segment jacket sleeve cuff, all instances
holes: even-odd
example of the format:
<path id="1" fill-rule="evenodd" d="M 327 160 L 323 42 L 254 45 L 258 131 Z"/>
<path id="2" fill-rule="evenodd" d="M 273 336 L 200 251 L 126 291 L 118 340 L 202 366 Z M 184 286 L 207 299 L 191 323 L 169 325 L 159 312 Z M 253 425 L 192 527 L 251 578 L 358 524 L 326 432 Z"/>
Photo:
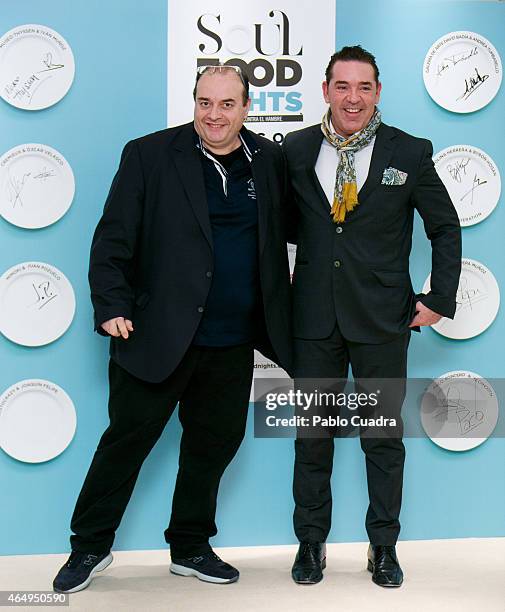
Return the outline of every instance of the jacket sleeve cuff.
<path id="1" fill-rule="evenodd" d="M 94 331 L 103 336 L 110 336 L 101 327 L 102 323 L 117 317 L 122 317 L 126 319 L 132 320 L 132 307 L 129 305 L 118 305 L 105 308 L 100 308 L 100 310 L 95 310 L 94 315 Z"/>
<path id="2" fill-rule="evenodd" d="M 434 294 L 430 292 L 427 294 L 421 293 L 416 295 L 416 300 L 420 301 L 427 307 L 441 316 L 453 319 L 456 311 L 456 304 L 455 300 L 446 297 L 434 295 Z"/>

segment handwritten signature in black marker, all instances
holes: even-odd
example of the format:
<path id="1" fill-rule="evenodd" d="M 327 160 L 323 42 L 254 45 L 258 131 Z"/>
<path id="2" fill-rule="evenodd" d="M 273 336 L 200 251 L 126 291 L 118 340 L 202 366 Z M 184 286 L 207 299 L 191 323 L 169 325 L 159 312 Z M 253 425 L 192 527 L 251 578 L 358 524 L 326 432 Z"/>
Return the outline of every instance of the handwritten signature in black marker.
<path id="1" fill-rule="evenodd" d="M 456 296 L 456 312 L 468 308 L 473 311 L 473 306 L 478 302 L 487 299 L 487 295 L 481 294 L 480 289 L 471 287 L 467 277 L 461 276 Z"/>
<path id="2" fill-rule="evenodd" d="M 37 74 L 43 72 L 45 72 L 59 69 L 64 68 L 64 64 L 53 64 L 52 52 L 47 52 L 49 53 L 46 53 L 42 60 L 42 62 L 46 67 L 46 68 L 37 72 Z"/>
<path id="3" fill-rule="evenodd" d="M 461 436 L 480 426 L 484 421 L 484 413 L 480 410 L 478 410 L 476 405 L 472 408 L 468 405 L 475 402 L 469 397 L 462 398 L 461 389 L 455 385 L 450 385 L 447 390 L 445 410 L 441 411 L 437 416 L 440 418 L 443 414 L 447 418 L 452 411 L 457 417 Z"/>
<path id="4" fill-rule="evenodd" d="M 21 180 L 13 176 L 9 176 L 8 187 L 10 187 L 9 192 L 9 199 L 12 204 L 13 208 L 15 208 L 17 203 L 23 206 L 23 202 L 21 196 L 21 194 L 26 183 L 26 182 L 31 175 L 31 173 L 25 173 L 21 179 Z"/>
<path id="5" fill-rule="evenodd" d="M 469 53 L 463 52 L 444 58 L 447 61 L 452 63 L 453 66 L 460 62 L 468 59 L 478 54 L 478 47 L 474 46 Z"/>
<path id="6" fill-rule="evenodd" d="M 466 100 L 489 78 L 489 74 L 480 75 L 478 71 L 477 67 L 474 68 L 475 76 L 471 75 L 468 79 L 465 79 L 465 90 L 462 95 L 457 98 L 457 101 L 461 99 Z"/>
<path id="7" fill-rule="evenodd" d="M 477 188 L 486 184 L 489 181 L 481 179 L 475 174 L 473 179 L 472 188 L 460 198 L 460 201 L 463 201 L 467 196 L 471 194 L 471 205 L 473 205 L 474 199 L 474 193 Z"/>
<path id="8" fill-rule="evenodd" d="M 478 54 L 478 49 L 475 45 L 470 52 L 461 52 L 457 54 L 443 58 L 443 62 L 438 64 L 437 71 L 437 76 L 441 76 L 443 72 L 461 62 L 469 59 L 474 56 Z"/>
<path id="9" fill-rule="evenodd" d="M 50 281 L 45 281 L 36 286 L 33 282 L 32 285 L 37 297 L 37 301 L 29 306 L 34 306 L 38 305 L 38 310 L 41 309 L 58 296 L 51 288 Z"/>
<path id="10" fill-rule="evenodd" d="M 42 181 L 40 182 L 44 182 L 49 178 L 55 176 L 55 175 L 54 171 L 50 170 L 49 170 L 44 166 L 43 170 L 38 174 L 33 176 L 34 179 L 39 179 Z"/>
<path id="11" fill-rule="evenodd" d="M 462 178 L 462 174 L 466 176 L 466 168 L 470 161 L 470 158 L 463 158 L 460 160 L 456 160 L 456 164 L 453 166 L 452 164 L 447 166 L 447 170 L 449 171 L 450 175 L 456 182 L 461 183 Z"/>

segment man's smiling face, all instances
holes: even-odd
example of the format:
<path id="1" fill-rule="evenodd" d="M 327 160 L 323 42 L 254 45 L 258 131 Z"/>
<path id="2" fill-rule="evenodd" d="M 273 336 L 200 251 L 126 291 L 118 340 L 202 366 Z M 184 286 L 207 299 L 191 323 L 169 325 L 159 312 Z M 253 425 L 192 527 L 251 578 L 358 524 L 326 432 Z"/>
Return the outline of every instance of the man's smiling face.
<path id="1" fill-rule="evenodd" d="M 338 134 L 347 138 L 367 125 L 373 115 L 380 98 L 381 84 L 376 82 L 372 65 L 361 61 L 350 60 L 348 61 L 336 61 L 332 69 L 332 74 L 330 82 L 323 81 L 323 95 L 326 102 L 330 104 L 333 127 Z"/>
<path id="2" fill-rule="evenodd" d="M 238 75 L 231 70 L 210 74 L 204 73 L 198 81 L 196 89 L 195 99 L 194 122 L 195 129 L 202 139 L 206 148 L 217 154 L 227 154 L 239 146 L 240 142 L 238 135 L 249 110 L 250 100 L 244 105 L 244 87 Z"/>

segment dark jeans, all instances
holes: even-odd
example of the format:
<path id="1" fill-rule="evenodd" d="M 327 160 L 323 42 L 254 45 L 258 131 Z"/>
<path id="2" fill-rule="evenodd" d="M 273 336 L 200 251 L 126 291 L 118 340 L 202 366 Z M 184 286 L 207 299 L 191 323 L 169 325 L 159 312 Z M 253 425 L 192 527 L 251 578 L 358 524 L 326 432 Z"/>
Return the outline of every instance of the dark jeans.
<path id="1" fill-rule="evenodd" d="M 331 336 L 321 340 L 310 340 L 296 339 L 294 345 L 295 357 L 294 372 L 301 385 L 308 385 L 302 380 L 307 378 L 346 379 L 351 365 L 354 378 L 377 378 L 405 379 L 407 374 L 407 350 L 410 338 L 410 330 L 385 344 L 366 344 L 350 342 L 343 337 L 337 325 Z M 399 517 L 401 505 L 405 451 L 401 436 L 402 429 L 401 410 L 405 395 L 405 383 L 400 381 L 388 398 L 387 413 L 399 423 L 399 437 L 380 437 L 376 438 L 361 436 L 360 440 L 366 459 L 366 469 L 370 504 L 366 517 L 366 528 L 371 543 L 378 545 L 395 545 L 400 529 Z M 296 438 L 295 443 L 295 460 L 293 490 L 295 500 L 294 527 L 296 535 L 300 541 L 325 542 L 331 526 L 332 498 L 330 481 L 333 467 L 334 441 L 332 436 L 324 438 Z"/>
<path id="2" fill-rule="evenodd" d="M 71 529 L 76 534 L 70 537 L 72 550 L 100 553 L 109 551 L 132 492 L 143 462 L 160 436 L 179 401 L 179 418 L 183 429 L 180 448 L 179 466 L 172 507 L 172 516 L 164 537 L 171 546 L 171 557 L 195 556 L 211 550 L 208 539 L 217 533 L 215 518 L 217 493 L 222 474 L 238 450 L 245 432 L 253 366 L 253 350 L 251 344 L 224 348 L 191 347 L 175 371 L 162 383 L 149 383 L 134 377 L 111 360 L 109 366 L 110 395 L 109 400 L 110 425 L 102 435 L 78 499 L 71 523 Z"/>

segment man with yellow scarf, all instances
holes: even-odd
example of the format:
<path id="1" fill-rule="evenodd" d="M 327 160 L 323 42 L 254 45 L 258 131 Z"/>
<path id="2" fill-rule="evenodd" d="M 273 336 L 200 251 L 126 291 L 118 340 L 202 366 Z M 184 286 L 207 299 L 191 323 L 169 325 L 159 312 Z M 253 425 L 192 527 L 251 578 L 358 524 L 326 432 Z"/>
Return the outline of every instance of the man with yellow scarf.
<path id="1" fill-rule="evenodd" d="M 400 529 L 399 519 L 405 454 L 401 416 L 407 372 L 407 351 L 411 330 L 436 323 L 443 316 L 453 318 L 461 263 L 461 235 L 457 214 L 433 164 L 431 143 L 384 124 L 377 106 L 382 89 L 374 56 L 359 46 L 342 48 L 331 57 L 322 87 L 328 110 L 321 123 L 287 135 L 284 145 L 293 193 L 293 240 L 298 244 L 293 281 L 294 372 L 296 379 L 346 379 L 350 365 L 355 379 L 393 379 L 400 381 L 395 393 L 389 393 L 383 408 L 400 423 L 394 436 L 361 436 L 361 445 L 365 454 L 369 497 L 366 527 L 369 538 L 368 568 L 376 585 L 397 588 L 404 581 L 395 548 Z M 330 485 L 334 446 L 333 437 L 304 437 L 299 433 L 295 443 L 294 495 L 295 499 L 294 526 L 300 545 L 291 576 L 300 585 L 320 582 L 326 563 L 325 541 L 330 530 L 332 501 Z M 414 295 L 409 273 L 414 211 L 420 213 L 432 250 L 431 292 Z"/>

